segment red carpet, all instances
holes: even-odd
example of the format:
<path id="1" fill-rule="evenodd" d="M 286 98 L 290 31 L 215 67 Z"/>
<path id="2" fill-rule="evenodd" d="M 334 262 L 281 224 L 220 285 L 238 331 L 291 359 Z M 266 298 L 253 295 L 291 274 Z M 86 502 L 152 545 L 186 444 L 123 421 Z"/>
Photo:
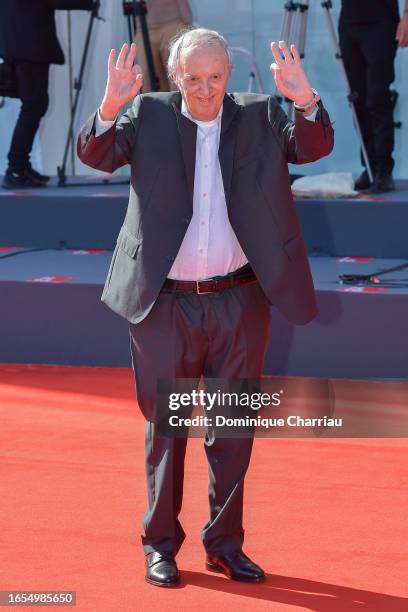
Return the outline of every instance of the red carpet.
<path id="1" fill-rule="evenodd" d="M 144 583 L 143 552 L 140 543 L 141 521 L 145 506 L 145 487 L 143 463 L 143 420 L 135 404 L 132 371 L 66 367 L 2 365 L 0 369 L 1 459 L 1 541 L 0 590 L 76 590 L 78 611 L 117 612 L 168 610 L 255 610 L 339 612 L 370 611 L 399 612 L 408 611 L 407 439 L 339 440 L 287 440 L 257 439 L 246 483 L 245 525 L 246 529 L 246 552 L 265 568 L 269 576 L 263 585 L 243 585 L 205 571 L 199 531 L 207 519 L 207 471 L 201 440 L 189 440 L 184 503 L 181 520 L 188 537 L 177 559 L 182 573 L 182 587 L 175 589 L 160 589 Z"/>

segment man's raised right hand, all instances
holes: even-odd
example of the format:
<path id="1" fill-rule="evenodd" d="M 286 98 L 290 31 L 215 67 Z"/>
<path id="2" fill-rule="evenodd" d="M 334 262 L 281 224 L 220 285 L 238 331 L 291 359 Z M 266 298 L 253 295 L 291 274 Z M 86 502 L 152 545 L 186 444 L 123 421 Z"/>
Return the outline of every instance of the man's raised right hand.
<path id="1" fill-rule="evenodd" d="M 108 78 L 104 97 L 100 109 L 100 113 L 102 120 L 114 120 L 121 107 L 134 98 L 138 93 L 143 83 L 143 76 L 139 65 L 133 63 L 136 56 L 136 45 L 132 43 L 129 50 L 129 46 L 126 42 L 122 47 L 116 62 L 116 49 L 111 49 L 108 60 Z"/>

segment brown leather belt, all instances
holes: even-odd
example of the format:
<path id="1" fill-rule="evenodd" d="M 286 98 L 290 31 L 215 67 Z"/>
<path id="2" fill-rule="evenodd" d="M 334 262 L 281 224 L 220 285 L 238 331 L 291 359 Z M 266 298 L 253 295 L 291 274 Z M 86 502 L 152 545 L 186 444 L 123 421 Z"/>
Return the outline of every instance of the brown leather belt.
<path id="1" fill-rule="evenodd" d="M 258 282 L 254 273 L 251 271 L 243 275 L 237 276 L 230 275 L 223 277 L 199 281 L 185 281 L 170 279 L 166 279 L 162 288 L 164 290 L 192 292 L 199 294 L 215 293 L 227 289 L 241 286 Z"/>

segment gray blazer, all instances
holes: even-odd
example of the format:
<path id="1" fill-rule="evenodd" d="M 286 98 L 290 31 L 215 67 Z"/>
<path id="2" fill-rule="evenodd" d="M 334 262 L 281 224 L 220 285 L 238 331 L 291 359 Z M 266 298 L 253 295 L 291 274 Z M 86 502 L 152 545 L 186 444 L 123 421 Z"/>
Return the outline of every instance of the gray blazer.
<path id="1" fill-rule="evenodd" d="M 77 150 L 80 160 L 94 168 L 110 173 L 128 162 L 131 167 L 130 195 L 126 216 L 119 234 L 101 299 L 115 312 L 134 324 L 142 321 L 152 308 L 177 254 L 192 216 L 197 124 L 181 114 L 181 94 L 177 92 L 139 94 L 132 105 L 108 131 L 95 137 L 95 113 L 87 120 L 78 137 Z M 268 299 L 293 323 L 305 324 L 317 315 L 315 295 L 304 242 L 292 197 L 287 163 L 308 163 L 329 154 L 333 146 L 333 132 L 328 115 L 321 103 L 315 123 L 296 113 L 296 123 L 290 121 L 273 96 L 244 93 L 224 95 L 219 156 L 229 217 L 232 227 Z"/>

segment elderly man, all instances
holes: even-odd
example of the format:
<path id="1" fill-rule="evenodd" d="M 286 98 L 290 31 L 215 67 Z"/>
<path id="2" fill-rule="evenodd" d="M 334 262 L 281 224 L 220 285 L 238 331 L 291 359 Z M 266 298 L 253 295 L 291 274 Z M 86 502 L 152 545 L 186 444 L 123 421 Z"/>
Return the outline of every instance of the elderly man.
<path id="1" fill-rule="evenodd" d="M 175 557 L 186 535 L 177 517 L 181 509 L 186 438 L 160 437 L 157 428 L 157 379 L 260 377 L 270 329 L 270 304 L 274 304 L 292 323 L 305 324 L 318 313 L 306 251 L 291 195 L 287 163 L 307 163 L 330 153 L 333 145 L 333 130 L 317 93 L 311 88 L 294 45 L 289 50 L 283 41 L 270 45 L 275 61 L 271 66 L 280 93 L 296 102 L 296 123 L 290 122 L 273 96 L 253 94 L 225 94 L 232 67 L 231 51 L 223 37 L 216 32 L 199 28 L 183 32 L 170 46 L 169 73 L 180 91 L 138 95 L 144 77 L 135 62 L 136 48 L 123 45 L 118 57 L 113 49 L 109 55 L 107 87 L 100 108 L 87 120 L 78 140 L 78 156 L 91 167 L 110 172 L 127 163 L 131 165 L 131 184 L 128 210 L 114 252 L 102 298 L 109 307 L 129 321 L 131 351 L 139 406 L 147 420 L 145 445 L 148 500 L 142 540 L 146 557 L 146 581 L 159 586 L 174 586 L 180 581 Z M 209 433 L 204 444 L 209 466 L 209 519 L 202 532 L 207 569 L 222 572 L 234 580 L 258 582 L 264 579 L 264 571 L 249 559 L 242 550 L 244 532 L 242 523 L 244 478 L 250 461 L 253 438 L 219 438 Z M 120 108 L 135 97 L 132 107 L 118 118 Z"/>

